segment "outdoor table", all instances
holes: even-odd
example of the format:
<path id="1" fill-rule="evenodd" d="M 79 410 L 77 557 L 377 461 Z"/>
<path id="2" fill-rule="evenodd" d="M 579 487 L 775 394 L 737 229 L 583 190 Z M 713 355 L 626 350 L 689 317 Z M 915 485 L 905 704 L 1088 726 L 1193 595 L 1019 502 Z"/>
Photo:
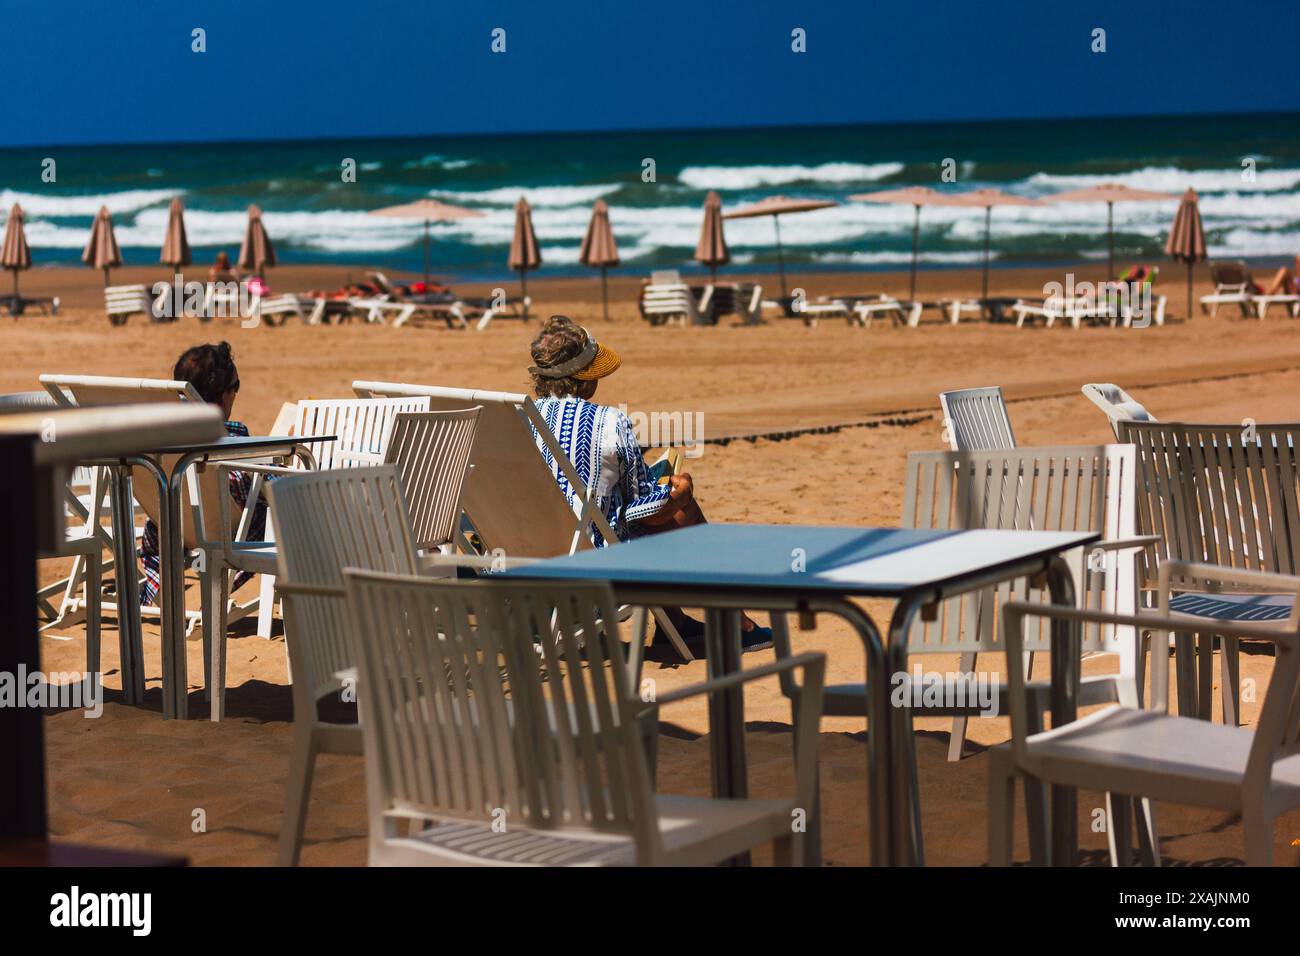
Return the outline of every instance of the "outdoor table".
<path id="1" fill-rule="evenodd" d="M 164 719 L 188 717 L 187 666 L 185 643 L 184 550 L 182 535 L 183 486 L 186 473 L 193 466 L 254 457 L 297 458 L 308 469 L 316 468 L 311 452 L 297 438 L 285 436 L 225 436 L 208 441 L 151 448 L 126 457 L 86 462 L 82 464 L 112 468 L 113 476 L 110 509 L 114 531 L 116 582 L 124 694 L 129 703 L 143 698 L 144 669 L 140 658 L 142 645 L 133 527 L 132 467 L 142 467 L 157 481 L 160 505 L 159 530 L 163 715 Z M 311 442 L 335 441 L 336 436 L 312 436 Z M 167 458 L 175 459 L 168 468 Z"/>
<path id="2" fill-rule="evenodd" d="M 1019 577 L 1043 575 L 1054 602 L 1074 606 L 1075 592 L 1071 571 L 1061 554 L 1099 539 L 1099 534 L 984 530 L 949 531 L 799 526 L 704 524 L 504 571 L 509 577 L 608 581 L 620 603 L 642 606 L 703 606 L 706 610 L 706 650 L 710 677 L 741 670 L 741 616 L 743 609 L 801 614 L 830 613 L 847 621 L 862 641 L 866 655 L 868 699 L 868 789 L 871 860 L 875 864 L 920 862 L 919 819 L 915 819 L 910 740 L 903 747 L 894 741 L 895 725 L 910 731 L 910 719 L 891 718 L 889 703 L 892 670 L 905 662 L 906 634 L 917 611 L 949 597 Z M 747 795 L 742 687 L 713 694 L 709 706 L 713 794 L 719 798 L 743 798 Z M 1053 622 L 1053 725 L 1075 719 L 1079 676 L 1079 632 L 1068 622 Z M 1071 788 L 1053 788 L 1053 846 L 1066 860 L 1075 840 L 1075 799 Z M 887 650 L 871 617 L 849 598 L 896 599 Z"/>

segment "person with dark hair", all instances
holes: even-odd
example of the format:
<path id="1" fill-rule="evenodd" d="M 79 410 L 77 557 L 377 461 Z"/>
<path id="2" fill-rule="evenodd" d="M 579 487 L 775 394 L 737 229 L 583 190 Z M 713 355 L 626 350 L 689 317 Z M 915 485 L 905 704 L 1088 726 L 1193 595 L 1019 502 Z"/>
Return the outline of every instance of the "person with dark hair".
<path id="1" fill-rule="evenodd" d="M 707 521 L 695 498 L 693 481 L 689 474 L 670 475 L 667 484 L 661 484 L 648 466 L 629 417 L 619 409 L 592 402 L 600 379 L 619 369 L 622 359 L 611 349 L 596 342 L 587 330 L 558 314 L 547 321 L 531 345 L 532 365 L 529 370 L 539 412 L 587 487 L 592 490 L 597 505 L 620 541 Z M 772 633 L 746 616 L 742 618 L 742 641 L 745 652 L 772 646 Z M 559 486 L 577 513 L 583 505 L 534 427 L 534 437 Z M 678 607 L 665 609 L 687 642 L 701 640 L 704 625 L 685 615 Z M 587 530 L 596 548 L 608 544 L 594 523 Z M 667 639 L 656 630 L 656 645 Z"/>
<path id="2" fill-rule="evenodd" d="M 227 431 L 231 436 L 249 436 L 246 424 L 232 419 L 234 403 L 240 389 L 240 379 L 228 342 L 194 346 L 183 353 L 174 366 L 172 380 L 188 382 L 205 402 L 219 406 L 222 410 Z M 144 573 L 140 588 L 140 604 L 151 607 L 156 603 L 161 584 L 158 529 L 151 519 L 146 522 L 141 539 L 140 554 Z M 232 470 L 229 475 L 230 495 L 241 509 L 245 506 L 251 485 L 251 476 Z M 249 530 L 251 539 L 259 539 L 265 534 L 266 502 L 258 502 Z M 242 571 L 232 582 L 232 591 L 238 588 L 252 576 Z"/>
<path id="3" fill-rule="evenodd" d="M 209 270 L 209 282 L 231 282 L 238 283 L 239 276 L 232 266 L 229 256 L 225 251 L 218 251 L 213 264 Z"/>

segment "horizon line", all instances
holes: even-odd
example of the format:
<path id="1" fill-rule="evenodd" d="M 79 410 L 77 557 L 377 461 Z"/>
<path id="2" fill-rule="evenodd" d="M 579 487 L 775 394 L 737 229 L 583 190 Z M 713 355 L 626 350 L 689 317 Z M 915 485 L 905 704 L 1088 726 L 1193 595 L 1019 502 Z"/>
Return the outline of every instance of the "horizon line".
<path id="1" fill-rule="evenodd" d="M 741 126 L 666 126 L 603 128 L 580 128 L 553 130 L 523 129 L 508 131 L 478 131 L 356 134 L 323 136 L 304 135 L 279 138 L 255 138 L 152 140 L 16 144 L 0 147 L 0 154 L 18 151 L 49 148 L 93 149 L 100 148 L 198 146 L 349 142 L 357 140 L 490 139 L 549 136 L 566 137 L 601 135 L 665 134 L 711 132 L 751 132 L 818 129 L 822 130 L 877 127 L 1005 125 L 1087 121 L 1121 121 L 1192 119 L 1246 119 L 1254 117 L 1300 116 L 1300 109 L 1278 111 L 1274 109 L 1224 112 L 1118 113 L 1081 114 L 1069 116 L 983 117 L 956 119 L 884 120 L 814 123 L 778 123 Z"/>

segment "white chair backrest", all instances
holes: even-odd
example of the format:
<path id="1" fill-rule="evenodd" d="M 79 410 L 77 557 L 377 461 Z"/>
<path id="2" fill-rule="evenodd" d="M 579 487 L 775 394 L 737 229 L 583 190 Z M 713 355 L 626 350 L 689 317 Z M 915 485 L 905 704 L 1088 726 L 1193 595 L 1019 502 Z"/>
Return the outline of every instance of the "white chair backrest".
<path id="1" fill-rule="evenodd" d="M 651 274 L 650 282 L 653 284 L 676 284 L 681 283 L 681 278 L 678 270 L 654 270 Z"/>
<path id="2" fill-rule="evenodd" d="M 398 466 L 410 513 L 417 550 L 424 551 L 453 541 L 460 517 L 462 492 L 469 470 L 477 423 L 483 407 L 477 406 L 470 409 L 454 411 L 400 412 L 394 418 L 385 452 L 385 463 Z"/>
<path id="3" fill-rule="evenodd" d="M 341 589 L 343 567 L 407 574 L 416 574 L 417 559 L 396 465 L 380 465 L 376 467 L 312 472 L 284 477 L 267 485 L 278 540 L 278 579 L 282 584 Z M 355 665 L 343 598 L 339 595 L 294 593 L 284 592 L 286 636 L 292 671 L 295 708 L 314 708 L 316 700 L 339 687 L 338 674 Z"/>
<path id="4" fill-rule="evenodd" d="M 449 818 L 487 824 L 504 817 L 528 829 L 593 831 L 634 837 L 640 862 L 654 862 L 659 836 L 645 754 L 637 739 L 626 670 L 602 659 L 595 642 L 581 639 L 602 629 L 611 637 L 605 644 L 618 649 L 617 605 L 607 584 L 488 581 L 447 583 L 348 570 L 346 586 L 359 670 L 359 695 L 367 765 L 373 831 L 396 818 Z M 537 635 L 553 631 L 557 639 L 534 642 Z"/>
<path id="5" fill-rule="evenodd" d="M 1119 438 L 1119 421 L 1156 421 L 1153 415 L 1122 388 L 1110 383 L 1093 383 L 1082 386 L 1082 393 L 1106 414 L 1117 439 Z"/>
<path id="6" fill-rule="evenodd" d="M 1014 449 L 1016 445 L 1001 388 L 991 387 L 961 389 L 940 393 L 944 432 L 953 451 L 994 450 Z"/>
<path id="7" fill-rule="evenodd" d="M 551 450 L 575 488 L 582 488 L 580 478 L 552 435 L 530 397 L 521 394 L 396 383 L 356 381 L 352 385 L 358 395 L 415 395 L 428 397 L 431 410 L 459 410 L 482 406 L 470 460 L 474 475 L 464 488 L 461 505 L 487 551 L 499 550 L 509 557 L 552 557 L 591 547 L 590 540 L 538 449 L 530 425 L 553 444 Z"/>
<path id="8" fill-rule="evenodd" d="M 1150 577 L 1157 573 L 1159 564 L 1168 559 L 1293 575 L 1300 567 L 1300 479 L 1295 454 L 1300 444 L 1300 424 L 1252 425 L 1209 425 L 1127 421 L 1119 423 L 1121 439 L 1135 444 L 1139 470 L 1138 519 L 1140 533 L 1159 535 L 1161 540 L 1155 547 L 1156 567 L 1147 569 Z M 1191 589 L 1195 583 L 1175 578 L 1173 586 Z"/>
<path id="9" fill-rule="evenodd" d="M 296 402 L 297 416 L 292 435 L 302 438 L 321 470 L 378 464 L 382 461 L 388 433 L 396 414 L 407 411 L 425 411 L 429 409 L 428 399 L 419 397 L 306 400 Z M 310 436 L 335 435 L 337 440 L 330 442 L 311 442 Z"/>
<path id="10" fill-rule="evenodd" d="M 1132 538 L 1135 532 L 1135 453 L 1132 445 L 1112 445 L 1015 449 L 973 452 L 916 452 L 908 456 L 902 524 L 903 528 L 1062 531 L 1098 531 L 1108 540 Z M 946 600 L 936 621 L 917 621 L 909 637 L 909 648 L 922 652 L 986 651 L 1002 649 L 995 633 L 999 605 L 1007 600 L 1047 600 L 1046 592 L 1031 590 L 1024 580 Z M 1066 555 L 1073 569 L 1081 607 L 1130 613 L 1136 609 L 1135 554 L 1127 551 L 1090 563 L 1080 548 Z M 1084 629 L 1087 650 L 1119 652 L 1126 674 L 1135 660 L 1132 629 L 1090 624 Z M 1045 630 L 1036 638 L 1026 635 L 1027 650 L 1049 650 Z"/>
<path id="11" fill-rule="evenodd" d="M 1252 281 L 1251 271 L 1245 261 L 1214 262 L 1210 263 L 1211 276 L 1216 285 L 1216 292 L 1225 293 L 1248 291 Z"/>

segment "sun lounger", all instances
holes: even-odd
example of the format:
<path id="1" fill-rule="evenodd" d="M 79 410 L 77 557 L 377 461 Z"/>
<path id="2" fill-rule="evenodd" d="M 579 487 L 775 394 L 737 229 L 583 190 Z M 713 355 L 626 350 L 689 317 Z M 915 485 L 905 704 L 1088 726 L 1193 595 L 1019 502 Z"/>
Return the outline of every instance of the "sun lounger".
<path id="1" fill-rule="evenodd" d="M 1253 277 L 1250 268 L 1242 261 L 1214 263 L 1210 265 L 1212 279 L 1215 283 L 1215 292 L 1200 297 L 1202 312 L 1208 311 L 1213 318 L 1221 305 L 1237 305 L 1243 317 L 1248 317 L 1253 313 L 1259 319 L 1265 318 L 1269 307 L 1273 305 L 1281 305 L 1294 317 L 1300 317 L 1300 294 L 1290 292 L 1278 293 L 1263 293 Z"/>
<path id="2" fill-rule="evenodd" d="M 1237 305 L 1243 317 L 1249 316 L 1252 304 L 1253 283 L 1249 269 L 1243 261 L 1210 263 L 1211 279 L 1215 284 L 1215 292 L 1199 297 L 1202 313 L 1208 312 L 1212 317 L 1216 316 L 1220 305 Z"/>
<path id="3" fill-rule="evenodd" d="M 505 319 L 529 320 L 532 303 L 531 296 L 506 296 L 502 298 L 460 298 L 456 304 L 462 312 L 475 309 L 479 312 L 475 326 L 476 331 L 484 331 L 494 320 Z"/>
<path id="4" fill-rule="evenodd" d="M 753 284 L 727 283 L 718 283 L 708 287 L 705 298 L 701 299 L 699 312 L 710 317 L 715 325 L 721 317 L 727 315 L 739 315 L 742 325 L 753 325 L 761 323 L 762 297 L 762 286 Z"/>
<path id="5" fill-rule="evenodd" d="M 6 306 L 10 315 L 15 318 L 24 314 L 28 306 L 35 306 L 41 310 L 42 314 L 52 315 L 57 314 L 60 304 L 60 297 L 31 297 L 13 294 L 0 295 L 0 302 Z"/>
<path id="6" fill-rule="evenodd" d="M 587 488 L 530 397 L 521 394 L 373 381 L 353 381 L 353 389 L 360 397 L 428 397 L 430 410 L 460 410 L 482 405 L 471 458 L 473 473 L 464 490 L 461 506 L 480 543 L 477 549 L 463 533 L 457 541 L 461 554 L 523 558 L 541 558 L 570 554 L 593 547 L 586 529 L 594 523 L 607 542 L 618 540 L 595 503 L 594 490 Z M 539 450 L 533 434 L 535 428 L 582 503 L 577 511 L 571 508 Z M 680 655 L 688 661 L 694 658 L 663 611 L 653 607 L 652 612 Z"/>
<path id="7" fill-rule="evenodd" d="M 1124 390 L 1115 384 L 1085 384 L 1082 388 L 1082 393 L 1105 413 L 1117 438 L 1119 437 L 1119 423 L 1123 421 L 1156 421 L 1149 411 Z"/>

